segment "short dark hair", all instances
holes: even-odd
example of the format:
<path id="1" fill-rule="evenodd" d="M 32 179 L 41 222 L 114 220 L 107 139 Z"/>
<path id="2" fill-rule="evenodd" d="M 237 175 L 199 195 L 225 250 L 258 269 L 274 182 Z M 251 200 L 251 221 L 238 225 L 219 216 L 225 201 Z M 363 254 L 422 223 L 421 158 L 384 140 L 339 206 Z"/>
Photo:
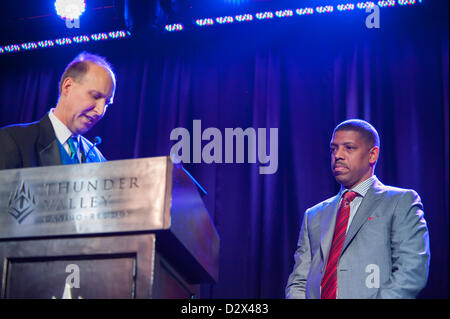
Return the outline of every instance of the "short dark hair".
<path id="1" fill-rule="evenodd" d="M 113 83 L 114 89 L 116 85 L 115 75 L 113 71 L 112 67 L 109 62 L 107 62 L 105 58 L 98 55 L 89 53 L 84 51 L 76 56 L 67 66 L 64 71 L 60 79 L 59 84 L 59 95 L 62 91 L 62 86 L 65 79 L 69 77 L 78 82 L 82 80 L 82 79 L 89 69 L 89 64 L 93 63 L 105 68 L 110 72 Z"/>
<path id="2" fill-rule="evenodd" d="M 380 147 L 380 141 L 378 133 L 376 129 L 369 123 L 363 120 L 357 119 L 349 119 L 337 125 L 333 132 L 333 136 L 337 131 L 356 131 L 360 133 L 361 137 L 365 140 L 367 145 L 371 148 L 375 146 Z"/>

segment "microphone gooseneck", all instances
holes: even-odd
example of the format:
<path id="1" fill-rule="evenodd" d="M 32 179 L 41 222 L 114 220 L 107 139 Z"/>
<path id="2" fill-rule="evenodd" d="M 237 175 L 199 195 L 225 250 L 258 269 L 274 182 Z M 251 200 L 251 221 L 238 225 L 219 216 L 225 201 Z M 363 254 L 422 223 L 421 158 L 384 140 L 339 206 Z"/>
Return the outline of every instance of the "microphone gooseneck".
<path id="1" fill-rule="evenodd" d="M 102 139 L 98 136 L 97 135 L 94 139 L 92 146 L 91 146 L 86 154 L 85 158 L 85 162 L 86 161 L 89 155 L 93 148 L 102 143 Z"/>

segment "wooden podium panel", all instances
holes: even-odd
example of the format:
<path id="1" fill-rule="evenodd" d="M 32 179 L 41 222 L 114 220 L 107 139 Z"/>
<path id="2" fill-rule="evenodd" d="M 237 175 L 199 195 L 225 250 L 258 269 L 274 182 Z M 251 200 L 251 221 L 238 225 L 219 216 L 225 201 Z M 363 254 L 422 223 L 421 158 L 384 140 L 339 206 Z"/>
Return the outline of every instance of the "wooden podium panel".
<path id="1" fill-rule="evenodd" d="M 55 297 L 59 299 L 63 296 L 67 278 L 71 279 L 75 273 L 70 265 L 78 267 L 79 288 L 71 287 L 72 298 L 120 298 L 124 299 L 133 298 L 152 298 L 151 284 L 153 267 L 155 234 L 135 236 L 114 236 L 90 238 L 50 239 L 16 241 L 0 246 L 0 254 L 4 259 L 4 267 L 0 270 L 0 274 L 4 282 L 2 286 L 2 298 L 41 298 L 46 299 Z"/>
<path id="2" fill-rule="evenodd" d="M 60 298 L 64 296 L 65 288 L 65 284 L 67 277 L 71 275 L 69 267 L 76 265 L 79 269 L 81 277 L 79 286 L 71 287 L 70 295 L 73 299 L 80 298 L 95 298 L 100 295 L 104 298 L 117 298 L 126 299 L 134 297 L 135 293 L 135 285 L 134 276 L 135 268 L 134 264 L 136 261 L 135 256 L 112 256 L 90 256 L 86 258 L 80 259 L 70 256 L 63 256 L 59 259 L 50 258 L 14 259 L 8 259 L 8 272 L 7 276 L 5 297 L 22 299 L 31 298 L 37 299 Z M 69 274 L 65 270 L 69 270 Z"/>
<path id="3" fill-rule="evenodd" d="M 72 165 L 21 169 L 0 171 L 0 260 L 1 298 L 184 298 L 199 297 L 199 284 L 216 282 L 218 277 L 219 238 L 193 179 L 180 165 L 174 166 L 169 157 L 152 158 Z"/>
<path id="4" fill-rule="evenodd" d="M 153 283 L 152 298 L 157 299 L 170 299 L 175 298 L 177 299 L 200 298 L 200 284 L 191 284 L 185 280 L 181 274 L 171 266 L 169 262 L 165 259 L 156 251 L 154 264 L 155 274 L 154 281 Z"/>

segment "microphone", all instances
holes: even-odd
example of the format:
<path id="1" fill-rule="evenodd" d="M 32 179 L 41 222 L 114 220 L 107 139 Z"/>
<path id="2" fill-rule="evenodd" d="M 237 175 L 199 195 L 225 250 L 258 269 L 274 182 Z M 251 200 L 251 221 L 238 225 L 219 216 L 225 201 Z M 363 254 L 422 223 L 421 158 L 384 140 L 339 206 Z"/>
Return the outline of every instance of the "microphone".
<path id="1" fill-rule="evenodd" d="M 102 143 L 102 139 L 98 136 L 97 135 L 94 139 L 92 146 L 90 147 L 85 157 L 85 163 L 89 155 L 93 148 Z"/>

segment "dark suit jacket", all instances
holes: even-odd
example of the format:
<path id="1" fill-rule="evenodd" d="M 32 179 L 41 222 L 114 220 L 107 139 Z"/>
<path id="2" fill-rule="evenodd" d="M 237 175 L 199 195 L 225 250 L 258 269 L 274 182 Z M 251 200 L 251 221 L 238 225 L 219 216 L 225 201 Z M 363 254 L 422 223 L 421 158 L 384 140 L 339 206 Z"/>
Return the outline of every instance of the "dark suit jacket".
<path id="1" fill-rule="evenodd" d="M 57 165 L 61 165 L 62 163 L 58 142 L 48 114 L 39 121 L 31 123 L 14 125 L 8 126 L 0 129 L 0 169 L 7 169 Z M 93 144 L 83 137 L 81 137 L 81 145 L 84 155 L 89 152 L 88 158 L 83 158 L 83 162 L 101 162 L 106 160 L 96 147 L 89 150 Z"/>

